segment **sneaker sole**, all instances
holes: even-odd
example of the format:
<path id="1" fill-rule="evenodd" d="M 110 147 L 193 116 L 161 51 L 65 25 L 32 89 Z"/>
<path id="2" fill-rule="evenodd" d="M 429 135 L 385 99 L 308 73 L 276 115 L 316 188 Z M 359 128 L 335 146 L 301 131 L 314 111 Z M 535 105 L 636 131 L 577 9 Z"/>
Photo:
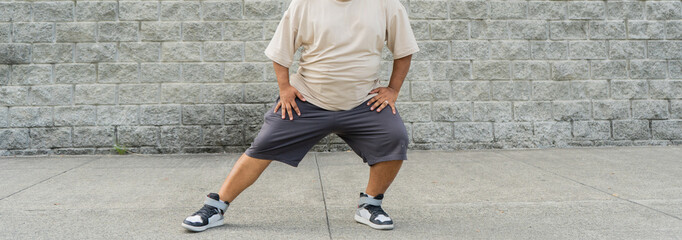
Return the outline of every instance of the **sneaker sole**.
<path id="1" fill-rule="evenodd" d="M 182 226 L 187 229 L 191 231 L 198 232 L 200 232 L 212 227 L 215 227 L 220 226 L 224 224 L 224 221 L 222 220 L 212 223 L 208 224 L 209 225 L 199 227 L 195 226 L 188 225 L 184 223 L 182 223 Z"/>
<path id="2" fill-rule="evenodd" d="M 364 218 L 356 214 L 354 217 L 355 220 L 359 223 L 361 223 L 369 226 L 375 229 L 382 230 L 390 230 L 394 228 L 394 226 L 393 224 L 389 225 L 381 225 L 375 224 Z"/>

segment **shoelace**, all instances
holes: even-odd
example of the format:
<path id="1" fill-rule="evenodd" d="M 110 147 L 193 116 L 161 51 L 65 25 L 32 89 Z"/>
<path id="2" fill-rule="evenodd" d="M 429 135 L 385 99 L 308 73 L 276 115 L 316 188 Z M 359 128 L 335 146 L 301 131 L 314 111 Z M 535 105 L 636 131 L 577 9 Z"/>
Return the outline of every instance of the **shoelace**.
<path id="1" fill-rule="evenodd" d="M 382 214 L 387 217 L 388 217 L 388 215 L 381 207 L 381 206 L 370 205 L 366 205 L 365 208 L 369 211 L 371 215 L 376 216 L 382 215 Z"/>
<path id="2" fill-rule="evenodd" d="M 198 214 L 207 218 L 207 219 L 211 217 L 212 215 L 220 212 L 220 210 L 212 206 L 208 205 L 205 204 L 202 208 L 193 214 L 193 215 L 197 215 Z"/>

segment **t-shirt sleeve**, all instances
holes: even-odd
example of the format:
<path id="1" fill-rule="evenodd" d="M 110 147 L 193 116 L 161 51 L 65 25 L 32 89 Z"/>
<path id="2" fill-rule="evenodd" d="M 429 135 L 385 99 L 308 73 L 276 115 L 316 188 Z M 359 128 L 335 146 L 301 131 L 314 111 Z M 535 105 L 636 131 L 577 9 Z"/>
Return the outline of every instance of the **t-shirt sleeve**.
<path id="1" fill-rule="evenodd" d="M 284 13 L 282 18 L 279 23 L 273 36 L 264 52 L 268 58 L 288 68 L 292 65 L 295 52 L 300 47 L 301 43 L 300 39 L 298 37 L 298 28 L 299 22 L 295 19 L 299 19 L 294 15 L 294 11 L 290 6 Z"/>
<path id="2" fill-rule="evenodd" d="M 420 50 L 418 46 L 412 30 L 406 9 L 398 0 L 388 0 L 387 15 L 386 40 L 388 49 L 393 53 L 393 59 L 401 58 L 417 52 Z"/>

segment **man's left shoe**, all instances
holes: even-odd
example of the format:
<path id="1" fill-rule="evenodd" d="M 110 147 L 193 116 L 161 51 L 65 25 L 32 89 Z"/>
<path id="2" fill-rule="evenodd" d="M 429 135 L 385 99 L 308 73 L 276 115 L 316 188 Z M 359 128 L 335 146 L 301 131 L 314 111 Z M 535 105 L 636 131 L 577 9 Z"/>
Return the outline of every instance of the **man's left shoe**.
<path id="1" fill-rule="evenodd" d="M 392 219 L 389 216 L 381 207 L 381 203 L 383 198 L 383 194 L 380 194 L 374 197 L 372 197 L 364 193 L 360 193 L 360 198 L 356 212 L 354 217 L 357 222 L 365 224 L 375 229 L 388 230 L 393 229 L 394 227 Z"/>

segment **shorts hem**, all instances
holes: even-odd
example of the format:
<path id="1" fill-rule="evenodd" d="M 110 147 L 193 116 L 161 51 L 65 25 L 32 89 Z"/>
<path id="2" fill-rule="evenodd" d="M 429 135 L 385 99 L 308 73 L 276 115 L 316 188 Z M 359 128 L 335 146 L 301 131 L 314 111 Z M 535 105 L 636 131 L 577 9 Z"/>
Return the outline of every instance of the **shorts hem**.
<path id="1" fill-rule="evenodd" d="M 284 163 L 293 167 L 297 167 L 302 159 L 298 160 L 299 161 L 293 160 L 295 161 L 281 159 L 271 155 L 265 154 L 255 153 L 247 151 L 243 153 L 252 158 L 262 159 L 276 161 Z"/>
<path id="2" fill-rule="evenodd" d="M 395 154 L 379 157 L 370 159 L 364 158 L 363 161 L 367 163 L 371 166 L 377 163 L 386 161 L 399 160 L 407 160 L 407 154 L 405 153 L 401 153 L 403 154 Z"/>

